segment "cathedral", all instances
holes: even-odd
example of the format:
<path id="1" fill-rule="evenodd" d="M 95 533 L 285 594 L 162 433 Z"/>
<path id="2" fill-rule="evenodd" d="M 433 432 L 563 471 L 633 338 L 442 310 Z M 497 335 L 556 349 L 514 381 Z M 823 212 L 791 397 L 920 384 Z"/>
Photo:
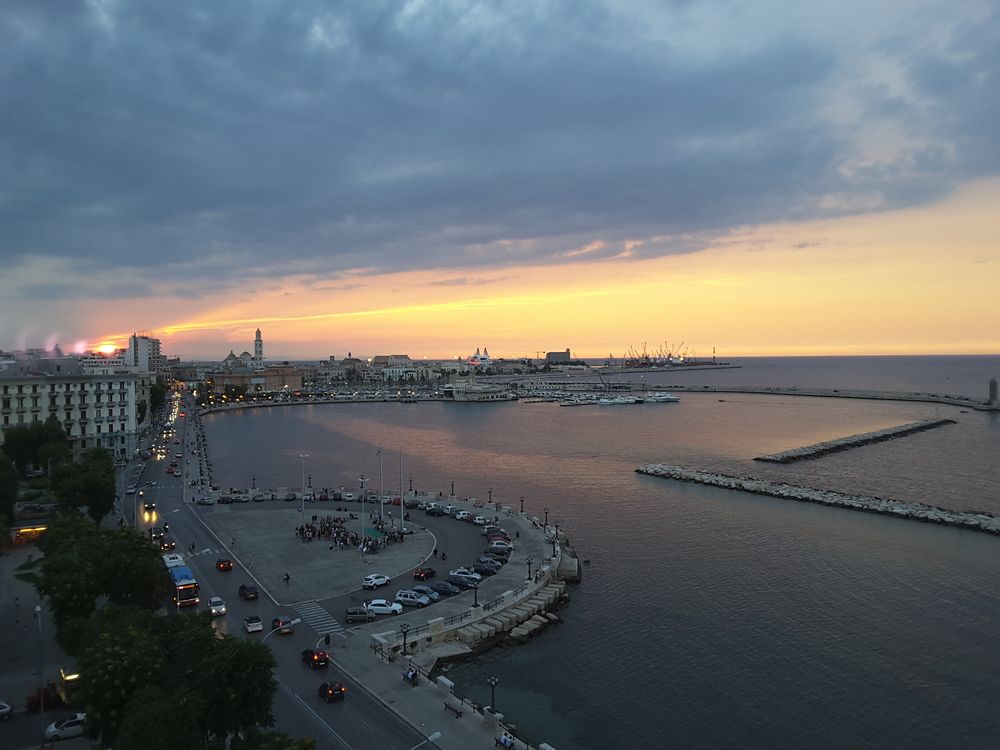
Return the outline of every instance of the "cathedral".
<path id="1" fill-rule="evenodd" d="M 230 369 L 251 369 L 258 370 L 264 368 L 263 344 L 261 332 L 258 327 L 254 342 L 254 351 L 252 355 L 248 350 L 237 356 L 232 349 L 221 364 L 223 368 Z"/>

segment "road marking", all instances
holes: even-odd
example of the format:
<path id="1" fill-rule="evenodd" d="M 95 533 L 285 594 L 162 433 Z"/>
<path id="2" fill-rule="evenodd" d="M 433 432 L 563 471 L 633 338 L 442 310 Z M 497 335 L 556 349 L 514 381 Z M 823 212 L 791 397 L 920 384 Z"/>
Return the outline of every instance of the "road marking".
<path id="1" fill-rule="evenodd" d="M 310 706 L 297 694 L 287 687 L 283 685 L 287 692 L 296 700 L 300 703 L 302 707 L 306 710 L 335 737 L 341 742 L 343 746 L 349 750 L 353 750 L 353 747 L 338 733 Z"/>
<path id="2" fill-rule="evenodd" d="M 294 605 L 295 610 L 321 637 L 330 634 L 344 632 L 344 627 L 322 607 L 314 601 L 310 602 L 305 602 Z"/>

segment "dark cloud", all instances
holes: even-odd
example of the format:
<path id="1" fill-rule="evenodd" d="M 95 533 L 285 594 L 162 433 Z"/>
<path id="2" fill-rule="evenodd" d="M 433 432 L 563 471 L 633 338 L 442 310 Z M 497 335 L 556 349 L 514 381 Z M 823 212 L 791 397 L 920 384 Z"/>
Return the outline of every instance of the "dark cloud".
<path id="1" fill-rule="evenodd" d="M 824 112 L 839 73 L 837 44 L 820 45 L 793 33 L 773 33 L 758 45 L 734 42 L 728 54 L 698 55 L 647 32 L 641 11 L 625 14 L 574 2 L 480 4 L 367 2 L 335 7 L 325 2 L 40 3 L 23 0 L 0 7 L 0 92 L 6 108 L 0 139 L 0 263 L 31 255 L 85 259 L 106 269 L 197 267 L 199 280 L 175 293 L 196 299 L 212 288 L 303 270 L 329 281 L 346 269 L 389 270 L 491 266 L 617 257 L 630 239 L 662 238 L 634 246 L 630 258 L 689 251 L 736 226 L 855 211 L 875 194 L 879 208 L 906 205 L 936 198 L 967 177 L 997 171 L 998 19 L 961 27 L 938 55 L 898 38 L 886 50 L 911 77 L 911 96 L 872 88 L 858 104 L 873 116 L 909 122 L 918 144 L 893 158 L 844 171 L 853 142 Z M 600 247 L 581 256 L 577 250 L 597 242 Z"/>

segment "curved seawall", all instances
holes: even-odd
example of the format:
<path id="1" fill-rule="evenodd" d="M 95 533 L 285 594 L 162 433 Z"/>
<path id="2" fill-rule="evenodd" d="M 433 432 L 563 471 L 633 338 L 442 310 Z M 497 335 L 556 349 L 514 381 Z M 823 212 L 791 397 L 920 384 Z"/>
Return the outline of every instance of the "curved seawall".
<path id="1" fill-rule="evenodd" d="M 649 464 L 636 469 L 637 473 L 668 479 L 691 482 L 727 489 L 737 490 L 784 499 L 821 504 L 927 522 L 937 523 L 1000 535 L 1000 520 L 987 512 L 958 511 L 932 506 L 864 495 L 854 495 L 756 479 L 751 477 L 740 477 L 701 471 L 685 467 L 662 464 Z"/>

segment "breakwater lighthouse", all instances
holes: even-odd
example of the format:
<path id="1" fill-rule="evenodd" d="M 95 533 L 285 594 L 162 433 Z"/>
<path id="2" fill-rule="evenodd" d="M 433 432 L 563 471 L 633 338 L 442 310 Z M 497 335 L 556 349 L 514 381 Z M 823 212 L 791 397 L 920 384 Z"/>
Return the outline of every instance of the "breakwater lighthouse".
<path id="1" fill-rule="evenodd" d="M 987 406 L 992 409 L 1000 410 L 1000 385 L 999 387 L 997 378 L 992 378 L 989 383 Z"/>

